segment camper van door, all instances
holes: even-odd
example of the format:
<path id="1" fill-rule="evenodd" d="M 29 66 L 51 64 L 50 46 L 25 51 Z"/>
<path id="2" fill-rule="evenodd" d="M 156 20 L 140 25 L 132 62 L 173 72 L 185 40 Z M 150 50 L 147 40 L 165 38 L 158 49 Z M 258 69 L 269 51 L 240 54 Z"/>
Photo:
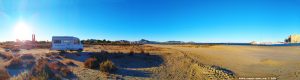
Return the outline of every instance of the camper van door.
<path id="1" fill-rule="evenodd" d="M 73 43 L 72 50 L 78 50 L 80 45 L 80 43 L 79 38 L 78 40 L 77 38 L 73 40 Z"/>
<path id="2" fill-rule="evenodd" d="M 66 39 L 65 38 L 64 43 L 66 47 L 64 47 L 68 50 L 72 49 L 72 45 L 71 42 L 72 44 L 72 39 Z"/>

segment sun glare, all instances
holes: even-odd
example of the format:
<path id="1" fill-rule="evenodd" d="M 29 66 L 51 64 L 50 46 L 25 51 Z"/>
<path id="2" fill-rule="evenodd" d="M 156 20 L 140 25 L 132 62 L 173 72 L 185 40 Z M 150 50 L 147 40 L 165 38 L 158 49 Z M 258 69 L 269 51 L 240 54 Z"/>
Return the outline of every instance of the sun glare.
<path id="1" fill-rule="evenodd" d="M 30 29 L 29 25 L 22 21 L 21 21 L 17 23 L 16 24 L 14 27 L 14 35 L 15 39 L 26 40 L 28 40 L 32 37 L 30 37 L 32 33 L 31 28 Z"/>

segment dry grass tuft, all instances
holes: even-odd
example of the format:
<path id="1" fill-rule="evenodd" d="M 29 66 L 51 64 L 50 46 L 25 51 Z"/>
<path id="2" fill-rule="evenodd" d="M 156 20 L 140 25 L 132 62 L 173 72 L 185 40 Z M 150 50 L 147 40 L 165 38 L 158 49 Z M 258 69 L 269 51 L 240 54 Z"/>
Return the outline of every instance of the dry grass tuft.
<path id="1" fill-rule="evenodd" d="M 71 71 L 67 66 L 62 63 L 58 61 L 51 62 L 50 63 L 48 59 L 42 59 L 44 58 L 40 59 L 39 58 L 37 65 L 33 68 L 31 72 L 32 78 L 30 80 L 34 78 L 36 79 L 34 80 L 50 80 L 48 79 L 53 80 L 51 79 L 56 80 L 58 80 L 56 79 L 60 80 L 64 78 L 69 77 L 69 74 L 70 76 L 72 72 Z"/>
<path id="2" fill-rule="evenodd" d="M 117 68 L 113 63 L 111 60 L 107 60 L 103 62 L 100 64 L 100 71 L 104 72 L 111 73 L 117 70 Z"/>
<path id="3" fill-rule="evenodd" d="M 18 68 L 22 66 L 22 62 L 20 58 L 14 57 L 9 64 L 4 67 L 9 68 Z"/>
<path id="4" fill-rule="evenodd" d="M 71 71 L 71 70 L 65 66 L 63 67 L 61 67 L 60 70 L 63 76 L 68 76 L 69 73 L 70 75 Z"/>
<path id="5" fill-rule="evenodd" d="M 134 55 L 134 51 L 131 50 L 129 53 L 129 56 L 133 56 Z"/>
<path id="6" fill-rule="evenodd" d="M 10 76 L 7 71 L 3 68 L 0 68 L 0 79 L 2 80 L 6 80 L 10 78 Z"/>
<path id="7" fill-rule="evenodd" d="M 97 61 L 97 59 L 95 58 L 89 58 L 84 62 L 85 68 L 95 69 L 99 67 Z"/>
<path id="8" fill-rule="evenodd" d="M 42 79 L 47 79 L 51 77 L 54 77 L 54 71 L 53 73 L 48 65 L 47 65 L 49 61 L 48 59 L 42 58 L 43 59 L 39 59 L 35 67 L 33 68 L 31 73 L 34 78 L 44 80 Z"/>
<path id="9" fill-rule="evenodd" d="M 1 56 L 4 60 L 5 59 L 9 60 L 13 58 L 13 55 L 11 53 L 5 52 L 0 52 L 0 58 Z"/>
<path id="10" fill-rule="evenodd" d="M 50 57 L 57 54 L 58 53 L 46 53 L 46 55 L 45 53 L 46 57 Z"/>
<path id="11" fill-rule="evenodd" d="M 22 61 L 24 59 L 28 59 L 32 60 L 36 58 L 31 54 L 25 54 L 21 56 Z"/>
<path id="12" fill-rule="evenodd" d="M 53 71 L 57 73 L 60 74 L 65 77 L 69 74 L 71 73 L 71 71 L 67 66 L 62 63 L 58 61 L 54 61 L 56 62 L 52 62 L 48 64 L 48 65 L 52 72 Z"/>
<path id="13" fill-rule="evenodd" d="M 72 61 L 67 61 L 66 64 L 67 65 L 75 66 L 76 64 Z"/>

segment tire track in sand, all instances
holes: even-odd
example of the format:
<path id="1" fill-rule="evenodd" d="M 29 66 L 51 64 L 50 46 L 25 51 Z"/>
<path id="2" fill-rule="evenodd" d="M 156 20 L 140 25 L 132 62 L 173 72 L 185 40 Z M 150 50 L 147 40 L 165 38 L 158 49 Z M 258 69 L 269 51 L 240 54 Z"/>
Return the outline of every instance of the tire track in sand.
<path id="1" fill-rule="evenodd" d="M 173 49 L 183 54 L 185 58 L 190 59 L 192 64 L 190 65 L 189 70 L 190 68 L 189 72 L 189 76 L 188 74 L 189 79 L 194 80 L 198 79 L 209 80 L 220 80 L 218 79 L 226 80 L 230 80 L 235 79 L 236 75 L 234 72 L 227 69 L 223 68 L 219 66 L 213 65 L 206 65 L 199 62 L 197 57 L 193 56 L 193 53 L 179 50 L 175 49 Z"/>

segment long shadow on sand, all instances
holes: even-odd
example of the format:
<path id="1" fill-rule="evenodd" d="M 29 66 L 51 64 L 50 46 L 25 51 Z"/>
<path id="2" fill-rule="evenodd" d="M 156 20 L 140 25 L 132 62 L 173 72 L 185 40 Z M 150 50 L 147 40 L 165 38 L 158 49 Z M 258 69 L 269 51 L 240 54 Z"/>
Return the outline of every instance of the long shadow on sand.
<path id="1" fill-rule="evenodd" d="M 35 57 L 32 57 L 34 56 L 27 54 L 23 54 L 25 55 L 21 55 L 20 57 L 13 58 L 13 59 L 7 67 L 6 65 L 6 68 L 8 72 L 11 76 L 16 76 L 25 71 L 29 71 L 33 68 L 35 64 L 35 59 L 36 61 Z"/>
<path id="2" fill-rule="evenodd" d="M 115 73 L 114 71 L 114 74 L 123 75 L 124 76 L 128 76 L 141 77 L 150 77 L 151 73 L 143 71 L 135 70 L 122 69 L 118 69 Z"/>
<path id="3" fill-rule="evenodd" d="M 110 53 L 106 51 L 103 51 L 99 52 L 90 52 L 72 53 L 61 53 L 60 55 L 66 58 L 67 58 L 83 62 L 87 59 L 91 57 L 96 57 L 107 58 L 107 59 L 112 61 L 118 68 L 118 69 L 114 74 L 124 75 L 125 76 L 144 77 L 149 77 L 151 73 L 144 71 L 137 70 L 133 70 L 133 69 L 140 68 L 144 68 L 159 67 L 163 62 L 163 60 L 161 56 L 157 55 L 152 55 L 148 53 L 120 53 L 122 52 L 114 53 Z"/>

